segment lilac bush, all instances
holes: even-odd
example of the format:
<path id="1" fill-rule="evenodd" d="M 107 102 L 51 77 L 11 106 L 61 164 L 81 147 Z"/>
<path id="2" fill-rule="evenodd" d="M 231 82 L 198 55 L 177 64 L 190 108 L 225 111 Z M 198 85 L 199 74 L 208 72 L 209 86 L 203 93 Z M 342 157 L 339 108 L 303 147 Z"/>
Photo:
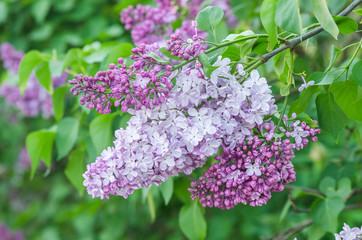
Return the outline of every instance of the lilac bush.
<path id="1" fill-rule="evenodd" d="M 4 83 L 0 85 L 0 94 L 5 100 L 7 104 L 16 108 L 20 110 L 22 114 L 28 117 L 34 117 L 40 114 L 45 118 L 53 117 L 53 106 L 51 97 L 46 90 L 46 89 L 41 86 L 36 77 L 35 74 L 31 74 L 27 83 L 25 92 L 21 96 L 20 88 L 13 83 L 4 82 Z M 10 73 L 17 74 L 19 68 L 20 62 L 24 55 L 23 53 L 15 50 L 11 44 L 7 43 L 3 43 L 0 48 L 1 54 L 1 58 L 3 62 L 4 68 L 10 72 Z M 64 84 L 68 76 L 67 72 L 63 72 L 60 77 L 53 77 L 52 80 L 54 88 L 58 87 Z"/>

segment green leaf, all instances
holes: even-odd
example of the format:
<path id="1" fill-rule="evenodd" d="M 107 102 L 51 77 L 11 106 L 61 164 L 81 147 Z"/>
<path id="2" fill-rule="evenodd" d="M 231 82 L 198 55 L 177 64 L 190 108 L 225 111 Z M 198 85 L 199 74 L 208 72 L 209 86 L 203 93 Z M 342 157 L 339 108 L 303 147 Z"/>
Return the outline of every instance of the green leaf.
<path id="1" fill-rule="evenodd" d="M 43 23 L 46 17 L 47 16 L 51 6 L 51 1 L 49 0 L 38 0 L 33 2 L 31 10 L 33 16 L 38 24 L 41 23 L 39 24 Z"/>
<path id="2" fill-rule="evenodd" d="M 358 84 L 360 86 L 362 86 L 362 60 L 360 60 L 356 63 L 355 63 L 352 69 L 352 75 L 354 79 Z"/>
<path id="3" fill-rule="evenodd" d="M 341 50 L 337 48 L 333 45 L 331 47 L 331 55 L 329 64 L 326 71 L 327 72 L 331 69 L 335 62 L 338 56 L 340 55 L 341 51 Z"/>
<path id="4" fill-rule="evenodd" d="M 308 105 L 308 103 L 313 95 L 314 95 L 320 92 L 321 88 L 321 86 L 313 85 L 303 90 L 299 98 L 290 105 L 290 109 L 289 112 L 290 114 L 294 113 L 299 114 L 303 112 L 304 112 Z"/>
<path id="5" fill-rule="evenodd" d="M 26 145 L 31 162 L 32 166 L 30 178 L 32 179 L 37 168 L 39 164 L 40 158 L 43 160 L 47 167 L 50 167 L 51 164 L 52 148 L 55 136 L 55 132 L 51 131 L 43 130 L 39 131 L 36 131 L 29 134 L 26 139 Z"/>
<path id="6" fill-rule="evenodd" d="M 315 224 L 313 224 L 310 228 L 309 226 L 308 240 L 313 240 L 320 239 L 325 235 L 326 231 L 322 229 Z"/>
<path id="7" fill-rule="evenodd" d="M 328 196 L 328 193 L 335 191 L 336 184 L 336 180 L 333 178 L 328 176 L 324 178 L 323 178 L 319 185 L 319 188 L 321 192 Z"/>
<path id="8" fill-rule="evenodd" d="M 314 14 L 318 21 L 324 29 L 325 30 L 329 33 L 336 39 L 337 39 L 339 31 L 339 30 L 336 24 L 329 11 L 326 0 L 312 0 L 313 6 L 313 10 Z"/>
<path id="9" fill-rule="evenodd" d="M 82 60 L 83 56 L 83 52 L 81 49 L 77 48 L 72 48 L 66 53 L 62 70 L 63 72 L 66 68 L 71 67 L 73 71 L 80 72 L 82 72 L 82 69 L 86 63 Z"/>
<path id="10" fill-rule="evenodd" d="M 114 114 L 105 114 L 99 116 L 92 121 L 89 128 L 90 134 L 91 137 L 94 145 L 97 152 L 97 155 L 101 154 L 102 151 L 108 147 L 112 145 L 113 134 L 112 129 L 113 120 L 115 116 Z"/>
<path id="11" fill-rule="evenodd" d="M 222 19 L 224 14 L 223 10 L 221 8 L 213 6 L 209 6 L 204 9 L 200 11 L 196 17 L 196 20 L 198 24 L 198 29 L 206 31 L 213 34 L 216 27 Z"/>
<path id="12" fill-rule="evenodd" d="M 61 159 L 62 158 L 68 154 L 73 147 L 75 143 L 78 134 L 79 126 L 79 120 L 71 117 L 66 117 L 59 122 L 57 126 L 56 136 L 55 141 L 56 139 L 56 146 L 58 153 L 57 160 Z"/>
<path id="13" fill-rule="evenodd" d="M 319 94 L 316 100 L 317 111 L 318 117 L 318 121 L 321 127 L 321 129 L 329 133 L 336 139 L 339 133 L 346 125 L 348 119 L 345 115 L 340 107 L 335 102 L 333 94 L 329 92 Z"/>
<path id="14" fill-rule="evenodd" d="M 49 62 L 45 61 L 43 61 L 37 64 L 39 65 L 36 66 L 35 73 L 37 78 L 39 82 L 48 92 L 51 96 L 53 93 L 53 85 L 51 75 L 49 68 Z"/>
<path id="15" fill-rule="evenodd" d="M 315 82 L 315 85 L 328 85 L 332 83 L 334 79 L 334 75 L 330 72 L 317 72 L 313 73 L 308 77 L 306 82 L 313 81 Z"/>
<path id="16" fill-rule="evenodd" d="M 18 74 L 19 74 L 19 85 L 21 92 L 21 94 L 23 94 L 26 88 L 28 79 L 33 70 L 36 66 L 36 65 L 42 61 L 43 61 L 43 58 L 40 52 L 36 50 L 32 50 L 25 54 L 20 63 Z"/>
<path id="17" fill-rule="evenodd" d="M 281 96 L 288 96 L 290 92 L 291 86 L 292 85 L 285 85 L 280 88 L 280 92 Z"/>
<path id="18" fill-rule="evenodd" d="M 127 113 L 123 113 L 122 111 L 121 116 L 121 118 L 119 123 L 119 127 L 125 129 L 126 129 L 127 125 L 128 127 L 128 123 L 129 119 L 133 116 L 132 115 L 126 112 Z"/>
<path id="19" fill-rule="evenodd" d="M 228 46 L 230 47 L 225 48 L 225 49 L 222 54 L 222 58 L 228 58 L 232 61 L 239 61 L 241 59 L 240 54 L 240 48 L 233 45 Z"/>
<path id="20" fill-rule="evenodd" d="M 300 113 L 302 114 L 298 114 L 296 118 L 296 120 L 301 120 L 299 121 L 304 122 L 308 124 L 308 126 L 313 127 L 318 127 L 318 125 L 317 124 L 313 122 L 312 118 L 307 114 L 305 113 Z"/>
<path id="21" fill-rule="evenodd" d="M 276 74 L 278 77 L 283 73 L 285 66 L 285 56 L 286 52 L 284 51 L 278 54 L 274 57 L 273 62 L 274 70 Z"/>
<path id="22" fill-rule="evenodd" d="M 278 0 L 264 0 L 261 6 L 260 11 L 260 18 L 263 26 L 265 30 L 268 35 L 270 42 L 270 47 L 271 49 L 276 45 L 278 41 L 277 34 L 278 34 L 277 27 L 275 20 L 276 7 Z"/>
<path id="23" fill-rule="evenodd" d="M 204 73 L 206 77 L 210 78 L 212 72 L 218 68 L 220 66 L 213 66 L 211 65 L 207 56 L 204 52 L 201 52 L 198 57 L 198 59 L 202 65 L 203 67 Z"/>
<path id="24" fill-rule="evenodd" d="M 65 96 L 68 90 L 68 86 L 64 85 L 55 89 L 54 92 L 52 96 L 52 100 L 54 112 L 54 116 L 57 121 L 58 121 L 63 117 L 65 101 Z"/>
<path id="25" fill-rule="evenodd" d="M 156 218 L 156 211 L 155 207 L 154 200 L 152 193 L 152 191 L 151 189 L 148 193 L 147 198 L 148 205 L 150 213 L 151 218 L 151 222 L 154 222 Z"/>
<path id="26" fill-rule="evenodd" d="M 168 180 L 160 185 L 160 190 L 164 200 L 166 206 L 169 202 L 172 196 L 173 192 L 173 179 L 171 176 Z"/>
<path id="27" fill-rule="evenodd" d="M 193 203 L 183 206 L 180 211 L 179 218 L 179 223 L 181 230 L 186 236 L 188 239 L 193 240 L 198 240 L 205 239 L 206 237 L 206 231 L 207 227 L 206 222 L 198 204 L 195 200 Z"/>
<path id="28" fill-rule="evenodd" d="M 281 223 L 284 219 L 288 212 L 292 204 L 291 203 L 290 199 L 287 199 L 287 200 L 281 212 L 279 219 L 279 223 Z"/>
<path id="29" fill-rule="evenodd" d="M 150 52 L 147 56 L 148 57 L 150 57 L 161 63 L 164 63 L 169 64 L 169 61 L 161 57 L 155 53 L 154 52 Z"/>
<path id="30" fill-rule="evenodd" d="M 302 29 L 302 25 L 301 20 L 299 6 L 299 0 L 279 0 L 276 6 L 275 19 L 275 23 L 281 28 L 287 31 L 295 33 L 300 34 Z"/>
<path id="31" fill-rule="evenodd" d="M 341 82 L 336 82 L 331 85 L 330 90 L 334 95 L 335 100 L 347 117 L 358 120 L 358 121 L 362 121 L 362 87 L 358 85 L 355 81 L 351 80 Z"/>
<path id="32" fill-rule="evenodd" d="M 78 189 L 80 195 L 82 196 L 84 192 L 85 187 L 84 189 L 83 183 L 84 179 L 82 176 L 86 169 L 85 162 L 85 153 L 84 149 L 77 148 L 70 154 L 68 163 L 65 170 L 65 174 L 66 176 L 75 188 Z"/>
<path id="33" fill-rule="evenodd" d="M 246 20 L 250 18 L 254 11 L 255 5 L 259 3 L 253 0 L 242 0 L 244 1 L 236 0 L 230 0 L 230 5 L 233 12 L 239 20 Z"/>
<path id="34" fill-rule="evenodd" d="M 320 201 L 312 207 L 311 212 L 311 214 L 313 222 L 323 229 L 332 233 L 335 233 L 337 230 L 338 220 L 338 216 L 339 214 L 343 209 L 345 205 L 343 200 L 340 198 L 334 197 L 336 198 L 330 198 L 323 200 Z"/>
<path id="35" fill-rule="evenodd" d="M 343 16 L 333 16 L 333 18 L 339 30 L 342 34 L 349 34 L 357 31 L 358 27 L 358 23 L 353 19 L 349 17 Z"/>
<path id="36" fill-rule="evenodd" d="M 251 51 L 253 46 L 257 40 L 257 38 L 252 39 L 248 40 L 243 44 L 241 45 L 240 50 L 240 56 L 243 58 L 248 55 Z"/>
<path id="37" fill-rule="evenodd" d="M 123 43 L 111 48 L 111 49 L 107 56 L 104 60 L 101 65 L 101 69 L 106 69 L 109 65 L 109 64 L 113 63 L 117 65 L 117 62 L 118 58 L 125 58 L 131 55 L 132 54 L 131 49 L 132 51 L 133 45 L 130 43 Z"/>
<path id="38" fill-rule="evenodd" d="M 362 8 L 360 9 L 355 10 L 352 12 L 358 13 L 356 14 L 362 15 Z"/>
<path id="39" fill-rule="evenodd" d="M 2 1 L 0 3 L 0 24 L 1 24 L 7 20 L 8 12 L 8 7 L 6 3 Z"/>

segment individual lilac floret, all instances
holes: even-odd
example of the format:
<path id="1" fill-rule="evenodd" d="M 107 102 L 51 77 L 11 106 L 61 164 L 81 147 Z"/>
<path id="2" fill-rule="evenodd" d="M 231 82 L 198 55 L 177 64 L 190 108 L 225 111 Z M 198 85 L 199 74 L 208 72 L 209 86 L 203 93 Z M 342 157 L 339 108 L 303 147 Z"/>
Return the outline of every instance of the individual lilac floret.
<path id="1" fill-rule="evenodd" d="M 210 167 L 204 175 L 200 177 L 198 182 L 192 182 L 189 190 L 191 193 L 191 198 L 194 200 L 198 198 L 203 207 L 217 207 L 223 209 L 230 209 L 239 203 L 248 204 L 252 206 L 260 206 L 266 204 L 271 197 L 271 192 L 281 191 L 284 189 L 284 185 L 295 180 L 295 176 L 294 167 L 291 161 L 294 157 L 293 149 L 296 149 L 297 145 L 288 139 L 275 138 L 268 136 L 274 133 L 275 127 L 272 122 L 267 122 L 258 127 L 258 132 L 263 135 L 253 137 L 249 136 L 247 139 L 238 141 L 238 144 L 231 150 L 225 147 L 222 154 L 215 157 L 219 162 Z M 309 131 L 308 137 L 313 137 L 318 131 L 316 129 Z"/>
<path id="2" fill-rule="evenodd" d="M 153 107 L 162 104 L 169 95 L 169 92 L 173 85 L 167 77 L 171 75 L 172 66 L 159 62 L 148 55 L 151 54 L 162 55 L 158 52 L 159 47 L 157 43 L 151 45 L 142 44 L 132 50 L 133 55 L 129 56 L 135 62 L 128 67 L 122 58 L 118 59 L 119 67 L 114 64 L 110 64 L 108 71 L 99 71 L 94 77 L 90 76 L 77 75 L 74 79 L 68 82 L 74 86 L 70 90 L 75 96 L 81 94 L 80 104 L 88 103 L 86 106 L 91 109 L 95 108 L 100 114 L 107 114 L 111 112 L 111 106 L 114 105 L 116 107 L 121 106 L 122 112 L 127 112 L 129 108 L 139 110 L 145 105 L 148 109 L 152 103 Z M 111 99 L 115 100 L 114 104 Z"/>
<path id="3" fill-rule="evenodd" d="M 313 81 L 309 81 L 307 84 L 304 78 L 303 76 L 302 79 L 304 83 L 298 88 L 299 93 L 300 92 L 304 89 L 308 88 L 309 86 L 314 85 L 315 82 Z"/>
<path id="4" fill-rule="evenodd" d="M 0 223 L 0 239 L 3 240 L 25 240 L 25 238 L 21 232 L 19 231 L 15 232 L 11 232 L 5 224 Z"/>
<path id="5" fill-rule="evenodd" d="M 352 228 L 351 228 L 345 223 L 344 222 L 343 230 L 338 234 L 334 234 L 336 240 L 358 240 L 362 239 L 362 225 L 361 228 L 356 227 Z"/>
<path id="6" fill-rule="evenodd" d="M 19 69 L 20 62 L 24 55 L 24 53 L 19 51 L 16 51 L 13 46 L 9 43 L 5 42 L 6 43 L 1 44 L 0 48 L 1 58 L 2 59 L 4 68 L 10 72 L 14 74 L 16 74 L 18 71 L 18 67 Z"/>
<path id="7" fill-rule="evenodd" d="M 168 37 L 172 32 L 172 26 L 169 24 L 177 19 L 177 10 L 170 1 L 158 1 L 157 6 L 154 8 L 148 5 L 144 6 L 139 4 L 136 7 L 130 6 L 121 12 L 121 22 L 125 24 L 125 30 L 131 30 L 131 35 L 133 40 L 136 45 L 143 43 L 145 44 L 149 44 L 157 42 L 161 45 L 161 42 L 165 42 L 166 36 Z"/>
<path id="8" fill-rule="evenodd" d="M 253 71 L 248 79 L 230 73 L 229 60 L 219 58 L 214 65 L 219 67 L 211 75 L 210 79 L 198 74 L 203 70 L 186 67 L 180 71 L 172 74 L 169 79 L 175 78 L 176 84 L 162 104 L 156 105 L 150 104 L 150 108 L 142 106 L 140 110 L 129 110 L 134 116 L 129 120 L 127 128 L 115 131 L 116 139 L 113 146 L 104 151 L 96 161 L 87 167 L 84 184 L 87 188 L 88 193 L 94 197 L 107 198 L 111 195 L 119 195 L 126 198 L 137 189 L 154 184 L 158 185 L 171 176 L 175 176 L 182 172 L 190 175 L 194 169 L 203 165 L 208 157 L 216 153 L 220 146 L 234 147 L 240 139 L 245 139 L 253 134 L 252 129 L 263 122 L 264 116 L 271 114 L 276 108 L 273 97 L 265 79 L 259 77 L 258 71 Z M 256 164 L 253 170 L 258 173 Z"/>

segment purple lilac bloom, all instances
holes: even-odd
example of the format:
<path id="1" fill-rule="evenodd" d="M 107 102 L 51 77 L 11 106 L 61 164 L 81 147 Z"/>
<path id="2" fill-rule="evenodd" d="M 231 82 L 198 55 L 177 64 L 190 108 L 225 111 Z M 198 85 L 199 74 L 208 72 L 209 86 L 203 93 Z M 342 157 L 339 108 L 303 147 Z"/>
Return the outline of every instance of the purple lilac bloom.
<path id="1" fill-rule="evenodd" d="M 0 223 L 0 240 L 25 240 L 25 238 L 22 233 L 18 231 L 16 232 L 11 232 L 5 224 Z"/>
<path id="2" fill-rule="evenodd" d="M 198 198 L 203 207 L 217 207 L 223 209 L 230 209 L 239 203 L 248 204 L 251 206 L 260 206 L 266 204 L 271 197 L 271 192 L 283 191 L 285 184 L 295 181 L 295 176 L 294 167 L 291 161 L 294 157 L 294 150 L 299 146 L 296 141 L 294 143 L 288 139 L 272 138 L 265 136 L 275 131 L 275 125 L 271 122 L 265 122 L 257 127 L 260 133 L 265 132 L 263 136 L 249 136 L 245 139 L 241 139 L 234 148 L 223 148 L 223 153 L 215 157 L 219 162 L 210 167 L 197 182 L 192 182 L 189 190 L 191 193 L 191 198 L 194 200 Z M 319 133 L 319 129 L 309 128 L 307 136 L 312 137 L 317 133 Z"/>
<path id="3" fill-rule="evenodd" d="M 111 195 L 119 195 L 127 198 L 134 190 L 150 186 L 154 183 L 158 185 L 166 180 L 171 176 L 177 176 L 180 172 L 191 174 L 194 169 L 203 165 L 208 157 L 216 153 L 220 146 L 228 146 L 234 148 L 238 141 L 252 135 L 252 129 L 262 122 L 263 117 L 276 110 L 269 86 L 264 78 L 260 78 L 257 71 L 253 71 L 250 77 L 246 79 L 237 72 L 235 76 L 230 73 L 229 59 L 219 59 L 213 64 L 219 68 L 212 73 L 210 79 L 205 77 L 201 68 L 197 69 L 198 64 L 191 68 L 187 67 L 168 76 L 170 83 L 175 77 L 176 85 L 170 92 L 169 96 L 163 103 L 154 105 L 152 100 L 148 107 L 144 106 L 136 110 L 128 109 L 134 116 L 129 120 L 127 129 L 116 130 L 114 146 L 104 150 L 96 162 L 87 166 L 87 171 L 83 175 L 85 179 L 84 184 L 87 188 L 88 193 L 94 197 L 107 198 Z M 243 79 L 243 84 L 238 83 Z"/>
<path id="4" fill-rule="evenodd" d="M 179 35 L 183 39 L 192 38 L 194 32 L 189 30 L 192 28 L 190 20 L 195 18 L 200 10 L 203 1 L 199 0 L 178 0 L 174 1 L 166 0 L 156 0 L 157 5 L 155 8 L 148 5 L 144 6 L 139 4 L 136 7 L 130 6 L 121 12 L 121 21 L 125 26 L 125 30 L 131 30 L 131 35 L 134 43 L 138 45 L 142 43 L 149 44 L 156 42 L 161 46 L 165 46 L 165 39 L 169 37 L 173 30 L 170 24 L 178 18 L 183 10 L 189 11 L 186 17 L 183 21 L 181 27 L 175 30 L 175 34 Z M 234 28 L 238 23 L 236 16 L 234 15 L 230 6 L 229 0 L 213 1 L 211 5 L 217 6 L 222 9 L 227 20 L 227 23 L 230 28 Z M 204 36 L 206 34 L 199 30 L 200 34 Z"/>
<path id="5" fill-rule="evenodd" d="M 33 73 L 29 78 L 24 94 L 21 96 L 19 87 L 13 84 L 7 82 L 3 83 L 0 87 L 0 94 L 5 100 L 7 104 L 15 107 L 19 109 L 25 116 L 32 117 L 37 116 L 41 113 L 44 118 L 50 118 L 53 114 L 53 109 L 51 96 L 47 92 L 38 82 L 36 77 Z M 1 57 L 4 64 L 4 68 L 13 74 L 17 74 L 20 62 L 24 54 L 22 52 L 18 52 L 8 43 L 3 43 L 0 48 L 1 52 Z M 61 76 L 52 78 L 54 88 L 55 88 L 64 84 L 68 75 L 67 73 L 63 72 Z"/>
<path id="6" fill-rule="evenodd" d="M 4 42 L 6 43 L 1 44 L 0 48 L 0 52 L 1 60 L 3 61 L 3 65 L 5 69 L 14 74 L 17 74 L 21 59 L 23 58 L 24 54 L 23 52 L 17 51 L 14 48 L 10 43 Z"/>
<path id="7" fill-rule="evenodd" d="M 344 222 L 343 230 L 338 234 L 334 234 L 336 240 L 358 240 L 362 239 L 362 225 L 359 229 L 358 227 L 351 228 L 345 223 Z"/>
<path id="8" fill-rule="evenodd" d="M 130 57 L 134 62 L 131 66 L 127 67 L 122 58 L 118 58 L 119 67 L 114 64 L 110 64 L 108 71 L 99 71 L 94 77 L 90 76 L 77 75 L 74 79 L 68 82 L 74 86 L 71 90 L 75 96 L 81 94 L 80 102 L 82 105 L 87 103 L 87 107 L 91 109 L 95 108 L 100 114 L 107 114 L 111 112 L 111 108 L 112 104 L 116 107 L 121 106 L 121 111 L 126 112 L 130 107 L 138 110 L 145 106 L 149 108 L 150 104 L 154 106 L 162 104 L 169 95 L 170 90 L 174 85 L 166 78 L 171 75 L 172 66 L 157 61 L 148 54 L 154 54 L 160 56 L 158 43 L 151 45 L 142 44 L 138 47 L 134 48 Z M 109 99 L 115 99 L 114 104 Z"/>
<path id="9" fill-rule="evenodd" d="M 150 44 L 156 42 L 160 44 L 165 41 L 165 36 L 169 36 L 172 32 L 172 26 L 169 24 L 177 19 L 177 10 L 170 1 L 158 1 L 156 9 L 150 6 L 145 6 L 138 4 L 136 7 L 130 6 L 121 12 L 121 22 L 125 24 L 125 30 L 131 30 L 131 35 L 134 42 L 137 45 L 144 43 L 145 44 Z"/>

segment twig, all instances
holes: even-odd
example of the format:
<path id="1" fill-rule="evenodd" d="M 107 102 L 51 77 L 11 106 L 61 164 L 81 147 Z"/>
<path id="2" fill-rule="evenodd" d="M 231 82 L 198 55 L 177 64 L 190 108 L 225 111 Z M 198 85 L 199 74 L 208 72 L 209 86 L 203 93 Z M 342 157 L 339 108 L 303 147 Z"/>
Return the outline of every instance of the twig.
<path id="1" fill-rule="evenodd" d="M 346 157 L 348 150 L 349 142 L 350 138 L 354 131 L 354 127 L 351 128 L 347 127 L 346 128 L 348 131 L 348 133 L 345 139 L 346 139 L 345 142 L 344 150 L 340 157 L 341 161 L 342 160 Z"/>
<path id="2" fill-rule="evenodd" d="M 309 219 L 305 221 L 283 232 L 277 234 L 269 238 L 264 239 L 267 240 L 283 240 L 287 239 L 295 234 L 299 232 L 305 228 L 306 228 L 312 224 L 312 219 Z"/>
<path id="3" fill-rule="evenodd" d="M 362 208 L 362 204 L 354 204 L 350 205 L 344 206 L 346 207 L 342 210 L 345 211 L 356 209 L 361 209 Z"/>
<path id="4" fill-rule="evenodd" d="M 263 55 L 260 60 L 264 63 L 268 61 L 271 58 L 281 52 L 289 48 L 292 49 L 298 44 L 320 33 L 324 30 L 323 27 L 320 26 L 298 37 L 294 38 L 289 41 L 284 45 L 276 49 L 269 53 Z M 344 16 L 351 12 L 354 8 L 362 2 L 362 0 L 355 0 L 348 6 L 336 16 Z"/>
<path id="5" fill-rule="evenodd" d="M 292 197 L 291 192 L 288 196 L 291 202 L 291 204 L 293 208 L 295 213 L 308 213 L 311 211 L 308 209 L 299 209 L 296 205 L 293 198 Z"/>
<path id="6" fill-rule="evenodd" d="M 321 192 L 317 190 L 308 188 L 301 187 L 290 185 L 286 185 L 285 188 L 286 189 L 290 191 L 294 190 L 295 188 L 299 188 L 303 191 L 307 193 L 309 193 L 313 195 L 315 195 L 319 197 L 326 198 L 325 194 L 324 194 Z"/>
<path id="7" fill-rule="evenodd" d="M 347 200 L 351 198 L 353 196 L 357 195 L 362 194 L 362 188 L 354 188 L 356 189 L 352 189 L 350 193 L 345 197 L 345 200 Z"/>

